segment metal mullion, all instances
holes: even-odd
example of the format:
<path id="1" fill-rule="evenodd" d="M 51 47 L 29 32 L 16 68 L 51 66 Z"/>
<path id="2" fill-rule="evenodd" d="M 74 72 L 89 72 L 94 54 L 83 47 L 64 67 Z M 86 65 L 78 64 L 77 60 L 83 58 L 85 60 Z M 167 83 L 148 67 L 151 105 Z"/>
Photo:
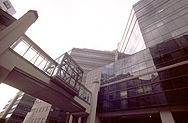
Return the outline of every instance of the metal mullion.
<path id="1" fill-rule="evenodd" d="M 60 71 L 60 69 L 62 66 L 63 60 L 64 62 L 64 56 L 61 62 L 58 67 L 57 73 L 54 75 L 57 76 L 59 71 Z"/>
<path id="2" fill-rule="evenodd" d="M 43 69 L 42 69 L 44 72 L 44 69 L 47 65 L 50 60 L 48 58 L 47 61 Z"/>
<path id="3" fill-rule="evenodd" d="M 59 63 L 55 62 L 57 64 L 54 64 L 55 66 L 52 72 L 51 76 L 52 76 L 58 64 Z"/>
<path id="4" fill-rule="evenodd" d="M 23 55 L 22 55 L 23 57 L 32 46 L 30 45 Z"/>
<path id="5" fill-rule="evenodd" d="M 44 58 L 42 55 L 43 59 L 37 66 L 38 66 L 45 60 L 45 56 Z"/>
<path id="6" fill-rule="evenodd" d="M 40 52 L 36 53 L 38 54 L 38 56 L 34 62 L 33 63 L 34 65 L 35 63 L 39 57 L 40 56 Z M 36 56 L 36 55 L 35 54 L 35 56 Z"/>
<path id="7" fill-rule="evenodd" d="M 30 61 L 32 61 L 38 53 L 37 51 L 36 53 Z"/>

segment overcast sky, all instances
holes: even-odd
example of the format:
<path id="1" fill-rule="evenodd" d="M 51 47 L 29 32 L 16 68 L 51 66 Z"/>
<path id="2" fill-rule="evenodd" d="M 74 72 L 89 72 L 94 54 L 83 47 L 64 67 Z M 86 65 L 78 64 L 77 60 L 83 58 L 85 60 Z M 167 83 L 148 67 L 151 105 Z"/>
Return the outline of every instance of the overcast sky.
<path id="1" fill-rule="evenodd" d="M 54 59 L 66 52 L 72 49 L 73 47 L 78 48 L 86 48 L 100 50 L 106 50 L 111 51 L 117 49 L 117 43 L 121 41 L 128 17 L 130 13 L 133 4 L 140 0 L 10 0 L 16 11 L 17 12 L 13 16 L 18 19 L 23 15 L 29 10 L 38 10 L 39 17 L 35 23 L 29 28 L 26 34 L 32 40 L 48 54 Z M 9 99 L 10 99 L 16 94 L 17 90 L 11 89 L 2 83 L 0 86 L 0 111 Z"/>

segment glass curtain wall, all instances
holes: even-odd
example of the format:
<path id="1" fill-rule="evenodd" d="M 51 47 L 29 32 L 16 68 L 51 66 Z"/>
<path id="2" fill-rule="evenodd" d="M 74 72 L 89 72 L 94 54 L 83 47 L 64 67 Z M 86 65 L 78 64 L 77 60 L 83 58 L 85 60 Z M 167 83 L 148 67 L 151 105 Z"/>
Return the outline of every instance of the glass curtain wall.
<path id="1" fill-rule="evenodd" d="M 188 88 L 188 70 L 187 72 L 188 65 L 187 63 L 174 67 L 173 66 L 166 69 L 159 69 L 164 67 L 179 63 L 187 62 L 188 58 L 188 35 L 184 35 L 184 36 L 171 40 L 163 42 L 162 43 L 146 49 L 128 57 L 107 65 L 102 68 L 101 77 L 101 86 L 99 94 L 99 103 L 98 108 L 99 112 L 113 111 L 149 107 L 167 105 L 172 105 L 187 104 L 188 102 L 187 98 Z"/>
<path id="2" fill-rule="evenodd" d="M 171 39 L 180 37 L 184 35 L 188 34 L 188 11 L 187 9 L 188 5 L 188 1 L 186 0 L 156 0 L 151 1 L 147 0 L 144 0 L 144 1 L 134 5 L 133 8 L 134 8 L 137 19 L 146 45 L 146 47 L 150 47 L 162 42 L 167 41 Z"/>
<path id="3" fill-rule="evenodd" d="M 129 17 L 128 22 L 125 29 L 122 39 L 118 48 L 118 52 L 124 53 L 127 54 L 132 54 L 142 50 L 145 49 L 145 45 L 141 31 L 136 18 L 134 8 L 133 10 L 132 8 L 131 13 Z"/>

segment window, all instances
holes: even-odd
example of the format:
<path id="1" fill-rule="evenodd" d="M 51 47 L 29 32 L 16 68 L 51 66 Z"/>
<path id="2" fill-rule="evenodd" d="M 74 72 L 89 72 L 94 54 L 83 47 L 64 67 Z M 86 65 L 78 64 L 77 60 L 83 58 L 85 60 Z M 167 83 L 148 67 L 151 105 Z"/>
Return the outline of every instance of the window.
<path id="1" fill-rule="evenodd" d="M 42 117 L 41 123 L 44 123 L 45 121 L 44 117 L 43 119 Z"/>
<path id="2" fill-rule="evenodd" d="M 123 91 L 120 92 L 121 98 L 126 98 L 127 96 L 127 90 Z"/>
<path id="3" fill-rule="evenodd" d="M 180 102 L 179 97 L 176 91 L 169 91 L 165 93 L 168 103 L 169 104 L 176 104 Z"/>
<path id="4" fill-rule="evenodd" d="M 170 22 L 166 24 L 166 28 L 167 27 L 169 31 L 172 31 L 178 28 L 176 26 L 173 22 Z"/>
<path id="5" fill-rule="evenodd" d="M 32 118 L 31 123 L 33 123 L 34 119 L 33 120 Z"/>
<path id="6" fill-rule="evenodd" d="M 180 90 L 177 92 L 181 101 L 183 102 L 181 103 L 187 103 L 188 101 L 187 97 L 188 89 L 184 89 Z"/>
<path id="7" fill-rule="evenodd" d="M 21 96 L 16 99 L 19 100 L 24 96 Z"/>
<path id="8" fill-rule="evenodd" d="M 181 76 L 180 78 L 176 78 L 172 79 L 173 83 L 175 87 L 176 88 L 180 88 L 187 87 L 187 85 L 183 78 Z"/>
<path id="9" fill-rule="evenodd" d="M 174 89 L 174 88 L 173 84 L 171 80 L 165 80 L 167 81 L 162 81 L 161 83 L 163 90 L 167 90 Z"/>
<path id="10" fill-rule="evenodd" d="M 14 105 L 13 104 L 12 109 L 16 107 L 18 104 Z"/>
<path id="11" fill-rule="evenodd" d="M 38 121 L 37 117 L 34 122 L 35 123 L 37 123 L 37 119 Z"/>
<path id="12" fill-rule="evenodd" d="M 38 107 L 36 110 L 37 113 L 38 109 Z"/>
<path id="13" fill-rule="evenodd" d="M 158 92 L 162 91 L 162 86 L 160 82 L 156 83 L 153 83 L 152 86 L 154 92 Z"/>
<path id="14" fill-rule="evenodd" d="M 155 29 L 151 31 L 153 35 L 154 38 L 158 38 L 160 35 L 159 31 L 157 30 L 159 29 Z"/>
<path id="15" fill-rule="evenodd" d="M 7 2 L 9 1 L 6 1 L 2 3 L 6 6 L 7 9 L 11 8 L 11 5 Z"/>
<path id="16" fill-rule="evenodd" d="M 177 27 L 181 27 L 187 24 L 186 23 L 180 16 L 179 18 L 175 19 L 174 22 L 177 26 Z"/>
<path id="17" fill-rule="evenodd" d="M 47 112 L 49 107 L 49 106 L 47 106 L 46 109 Z"/>
<path id="18" fill-rule="evenodd" d="M 9 118 L 12 114 L 8 114 L 5 118 Z"/>
<path id="19" fill-rule="evenodd" d="M 45 111 L 46 106 L 45 108 L 44 106 L 42 112 Z"/>
<path id="20" fill-rule="evenodd" d="M 39 118 L 38 121 L 38 123 L 40 123 L 41 118 Z"/>
<path id="21" fill-rule="evenodd" d="M 129 108 L 133 108 L 137 107 L 136 100 L 136 98 L 129 98 L 128 100 Z"/>
<path id="22" fill-rule="evenodd" d="M 2 15 L 0 17 L 0 23 L 5 24 L 11 20 L 6 17 Z"/>

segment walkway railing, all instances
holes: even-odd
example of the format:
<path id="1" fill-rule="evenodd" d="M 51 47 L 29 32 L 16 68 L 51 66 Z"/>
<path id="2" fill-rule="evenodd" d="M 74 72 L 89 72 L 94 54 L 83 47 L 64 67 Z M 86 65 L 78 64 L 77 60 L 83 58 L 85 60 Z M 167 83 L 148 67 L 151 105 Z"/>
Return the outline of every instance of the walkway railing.
<path id="1" fill-rule="evenodd" d="M 53 77 L 57 77 L 60 78 L 62 84 L 66 84 L 70 86 L 72 90 L 73 89 L 74 89 L 78 92 L 78 96 L 87 102 L 90 103 L 91 96 L 91 92 L 83 85 L 81 84 L 83 72 L 82 68 L 80 68 L 78 64 L 66 53 L 62 55 L 58 58 L 55 60 L 54 60 L 47 54 L 37 45 L 30 39 L 24 34 L 18 38 L 11 46 L 10 48 L 14 50 L 17 53 L 44 72 L 46 74 L 49 76 Z"/>

